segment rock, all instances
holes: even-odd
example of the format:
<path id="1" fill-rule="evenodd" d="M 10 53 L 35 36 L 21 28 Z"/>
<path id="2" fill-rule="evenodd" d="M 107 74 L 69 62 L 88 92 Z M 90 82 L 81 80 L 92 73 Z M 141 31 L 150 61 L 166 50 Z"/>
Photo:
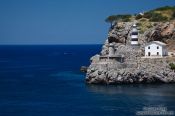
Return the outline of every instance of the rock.
<path id="1" fill-rule="evenodd" d="M 80 71 L 84 73 L 87 73 L 87 67 L 85 66 L 81 66 Z"/>
<path id="2" fill-rule="evenodd" d="M 122 76 L 120 74 L 117 79 L 117 81 L 122 82 Z"/>
<path id="3" fill-rule="evenodd" d="M 174 34 L 175 36 L 175 30 L 174 32 L 175 26 L 175 21 L 171 21 L 173 22 L 160 23 L 154 27 L 150 29 L 145 32 L 146 41 L 162 41 L 166 43 L 167 40 L 170 39 L 175 39 L 173 36 Z"/>
<path id="4" fill-rule="evenodd" d="M 113 42 L 118 43 L 124 43 L 124 45 L 127 41 L 127 38 L 130 31 L 131 27 L 133 23 L 132 22 L 129 22 L 125 23 L 117 24 L 114 26 L 114 30 L 113 28 L 110 32 L 109 30 L 108 38 L 108 42 L 111 43 Z"/>
<path id="5" fill-rule="evenodd" d="M 98 55 L 96 55 L 92 57 L 91 57 L 90 61 L 92 62 L 90 63 L 95 63 L 99 62 L 99 59 L 100 55 L 96 54 Z"/>

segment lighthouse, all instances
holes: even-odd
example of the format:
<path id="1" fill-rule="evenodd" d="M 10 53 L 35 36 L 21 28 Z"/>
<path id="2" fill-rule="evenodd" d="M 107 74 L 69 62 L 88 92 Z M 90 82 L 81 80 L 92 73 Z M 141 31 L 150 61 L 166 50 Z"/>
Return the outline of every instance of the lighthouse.
<path id="1" fill-rule="evenodd" d="M 138 32 L 136 24 L 135 23 L 132 27 L 131 34 L 131 45 L 138 45 L 139 44 L 138 41 Z"/>

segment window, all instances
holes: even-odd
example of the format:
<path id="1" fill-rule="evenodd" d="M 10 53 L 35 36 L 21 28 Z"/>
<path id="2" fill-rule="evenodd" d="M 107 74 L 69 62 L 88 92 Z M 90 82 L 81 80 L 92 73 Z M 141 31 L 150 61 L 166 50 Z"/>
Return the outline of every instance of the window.
<path id="1" fill-rule="evenodd" d="M 151 56 L 151 54 L 152 53 L 148 52 L 148 56 Z"/>
<path id="2" fill-rule="evenodd" d="M 159 46 L 157 46 L 157 49 L 159 49 Z"/>
<path id="3" fill-rule="evenodd" d="M 150 46 L 148 46 L 148 49 L 150 49 Z"/>
<path id="4" fill-rule="evenodd" d="M 157 56 L 159 56 L 159 52 L 157 52 Z"/>

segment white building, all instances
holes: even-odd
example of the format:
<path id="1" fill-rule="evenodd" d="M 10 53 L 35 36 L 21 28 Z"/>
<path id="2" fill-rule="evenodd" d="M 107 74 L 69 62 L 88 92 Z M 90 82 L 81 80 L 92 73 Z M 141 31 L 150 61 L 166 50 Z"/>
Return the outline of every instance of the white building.
<path id="1" fill-rule="evenodd" d="M 158 41 L 153 41 L 151 42 L 147 44 L 146 43 L 145 50 L 145 57 L 161 57 L 169 55 L 168 54 L 167 47 L 166 49 L 166 44 L 162 42 Z"/>
<path id="2" fill-rule="evenodd" d="M 138 32 L 136 24 L 134 24 L 132 29 L 131 32 L 131 45 L 138 45 Z"/>

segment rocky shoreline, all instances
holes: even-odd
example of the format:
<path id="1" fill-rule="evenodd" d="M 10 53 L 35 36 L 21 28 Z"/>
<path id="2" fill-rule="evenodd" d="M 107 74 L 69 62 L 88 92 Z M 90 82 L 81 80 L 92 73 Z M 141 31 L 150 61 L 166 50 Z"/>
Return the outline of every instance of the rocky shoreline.
<path id="1" fill-rule="evenodd" d="M 90 84 L 118 84 L 127 83 L 125 84 L 132 83 L 156 83 L 160 82 L 161 83 L 174 83 L 175 81 L 175 73 L 170 70 L 167 70 L 163 71 L 163 68 L 159 73 L 159 70 L 154 71 L 150 72 L 151 71 L 144 71 L 146 70 L 142 68 L 138 69 L 122 69 L 114 70 L 100 69 L 99 71 L 99 67 L 91 66 L 90 66 L 88 70 L 86 78 L 86 82 Z"/>
<path id="2" fill-rule="evenodd" d="M 169 64 L 171 63 L 175 63 L 175 57 L 152 58 L 144 58 L 144 47 L 147 42 L 152 41 L 157 41 L 157 40 L 161 41 L 166 42 L 170 40 L 175 40 L 175 20 L 174 22 L 160 23 L 153 24 L 153 26 L 142 34 L 139 34 L 139 41 L 140 45 L 138 46 L 131 46 L 130 44 L 130 40 L 129 35 L 133 22 L 123 22 L 117 23 L 110 29 L 108 37 L 104 44 L 100 53 L 94 56 L 89 60 L 91 60 L 91 64 L 90 65 L 85 72 L 86 72 L 86 82 L 90 84 L 122 84 L 127 83 L 125 84 L 140 83 L 175 83 L 175 71 L 170 68 Z M 109 46 L 112 42 L 113 46 L 114 44 L 115 54 L 116 55 L 124 56 L 124 61 L 118 60 L 111 60 L 108 58 L 104 59 L 109 53 Z M 83 69 L 87 69 L 84 66 Z"/>

